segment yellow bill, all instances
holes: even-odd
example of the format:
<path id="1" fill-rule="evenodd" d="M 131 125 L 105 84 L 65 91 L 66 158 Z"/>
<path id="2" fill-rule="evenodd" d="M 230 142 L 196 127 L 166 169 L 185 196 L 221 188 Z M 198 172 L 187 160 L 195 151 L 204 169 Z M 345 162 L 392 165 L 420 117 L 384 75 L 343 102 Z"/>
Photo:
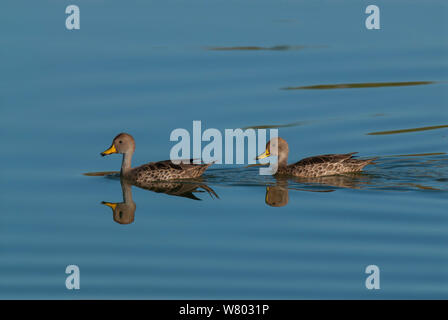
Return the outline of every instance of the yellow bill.
<path id="1" fill-rule="evenodd" d="M 115 209 L 117 205 L 117 203 L 104 202 L 103 200 L 102 204 L 107 206 L 111 208 L 113 209 L 111 210 L 115 210 Z"/>
<path id="2" fill-rule="evenodd" d="M 266 150 L 263 154 L 259 155 L 256 159 L 258 160 L 263 159 L 270 156 L 270 153 L 268 149 L 266 149 Z"/>
<path id="3" fill-rule="evenodd" d="M 117 151 L 114 144 L 112 144 L 112 146 L 108 149 L 101 153 L 102 156 L 109 155 L 115 153 L 117 153 Z"/>
<path id="4" fill-rule="evenodd" d="M 266 191 L 265 202 L 268 203 L 269 203 L 269 191 L 270 187 L 266 187 Z"/>

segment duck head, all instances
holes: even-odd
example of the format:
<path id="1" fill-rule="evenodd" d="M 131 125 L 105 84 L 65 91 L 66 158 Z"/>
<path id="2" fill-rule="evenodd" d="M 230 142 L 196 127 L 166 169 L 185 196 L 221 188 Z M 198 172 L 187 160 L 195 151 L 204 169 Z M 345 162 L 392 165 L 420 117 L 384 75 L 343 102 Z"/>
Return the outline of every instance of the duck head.
<path id="1" fill-rule="evenodd" d="M 260 155 L 256 158 L 257 160 L 266 158 L 270 156 L 278 156 L 278 161 L 279 165 L 286 165 L 287 163 L 288 156 L 289 152 L 289 147 L 287 142 L 283 139 L 279 137 L 275 137 L 270 140 L 266 145 L 266 149 L 264 153 Z"/>
<path id="2" fill-rule="evenodd" d="M 104 156 L 116 153 L 125 154 L 132 154 L 135 150 L 135 143 L 134 139 L 130 134 L 124 133 L 119 133 L 113 140 L 111 147 L 101 153 L 101 156 Z"/>

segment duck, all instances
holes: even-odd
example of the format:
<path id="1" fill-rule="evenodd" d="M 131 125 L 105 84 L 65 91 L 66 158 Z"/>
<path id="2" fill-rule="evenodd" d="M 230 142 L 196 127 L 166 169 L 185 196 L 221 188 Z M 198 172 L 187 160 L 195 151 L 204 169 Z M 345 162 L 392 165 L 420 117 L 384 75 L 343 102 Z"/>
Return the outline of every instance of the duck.
<path id="1" fill-rule="evenodd" d="M 292 164 L 288 164 L 289 147 L 287 142 L 281 137 L 274 137 L 266 145 L 266 149 L 264 153 L 260 155 L 256 158 L 257 160 L 266 158 L 270 156 L 277 156 L 278 159 L 276 175 L 287 175 L 299 177 L 313 178 L 318 177 L 342 174 L 362 171 L 365 166 L 371 163 L 374 159 L 355 159 L 354 156 L 357 152 L 342 154 L 328 154 L 309 157 Z"/>
<path id="2" fill-rule="evenodd" d="M 131 162 L 135 149 L 135 141 L 131 134 L 125 133 L 120 133 L 113 139 L 111 147 L 100 153 L 103 157 L 107 155 L 118 153 L 123 154 L 123 158 L 121 167 L 120 176 L 121 177 L 134 184 L 143 184 L 155 181 L 161 181 L 183 179 L 199 178 L 212 163 L 204 164 L 197 164 L 193 163 L 193 159 L 185 160 L 180 160 L 179 163 L 174 163 L 170 160 L 152 162 L 133 168 L 131 166 Z"/>

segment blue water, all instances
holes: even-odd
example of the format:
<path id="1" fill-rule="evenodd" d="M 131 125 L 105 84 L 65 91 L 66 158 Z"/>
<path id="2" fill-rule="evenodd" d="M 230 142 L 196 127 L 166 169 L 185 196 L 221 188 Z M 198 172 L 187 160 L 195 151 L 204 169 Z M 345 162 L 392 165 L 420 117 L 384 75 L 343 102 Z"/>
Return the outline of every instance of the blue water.
<path id="1" fill-rule="evenodd" d="M 44 1 L 3 1 L 0 13 L 0 92 L 2 145 L 1 149 L 0 298 L 44 298 L 255 299 L 335 299 L 448 298 L 448 110 L 447 106 L 448 6 L 446 1 L 374 1 L 381 9 L 381 30 L 367 30 L 364 26 L 366 1 L 163 1 Z M 317 154 L 359 152 L 359 157 L 379 157 L 361 174 L 307 181 L 293 179 L 285 181 L 258 175 L 258 169 L 241 165 L 213 165 L 200 182 L 213 190 L 219 198 L 199 188 L 195 199 L 132 187 L 132 194 L 136 207 L 132 224 L 117 224 L 110 209 L 100 202 L 123 202 L 120 180 L 112 176 L 86 176 L 82 173 L 119 170 L 121 160 L 118 154 L 103 158 L 98 154 L 109 147 L 115 134 L 124 131 L 134 135 L 137 145 L 134 164 L 167 159 L 173 143 L 168 138 L 174 128 L 192 129 L 192 120 L 201 120 L 204 128 L 234 128 L 279 126 L 279 134 L 290 143 L 290 161 Z M 65 30 L 65 6 L 76 3 L 81 9 L 81 30 Z M 65 268 L 72 263 L 79 266 L 81 273 L 81 290 L 67 290 Z M 381 269 L 381 290 L 367 290 L 365 268 L 373 263 Z M 397 84 L 403 82 L 426 82 L 422 84 L 373 87 L 371 83 Z M 283 89 L 318 85 L 337 86 L 333 89 Z M 362 84 L 361 88 L 337 88 L 341 84 Z"/>

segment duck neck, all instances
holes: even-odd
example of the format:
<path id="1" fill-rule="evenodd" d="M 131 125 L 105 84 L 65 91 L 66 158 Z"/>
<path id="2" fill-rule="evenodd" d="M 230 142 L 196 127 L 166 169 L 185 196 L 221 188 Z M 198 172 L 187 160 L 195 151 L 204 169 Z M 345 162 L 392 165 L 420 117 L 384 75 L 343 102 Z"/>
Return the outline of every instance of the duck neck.
<path id="1" fill-rule="evenodd" d="M 287 152 L 285 153 L 280 153 L 278 157 L 278 166 L 281 167 L 285 167 L 287 166 L 288 158 L 288 154 Z"/>
<path id="2" fill-rule="evenodd" d="M 131 170 L 131 162 L 133 154 L 133 153 L 128 152 L 130 153 L 124 153 L 123 155 L 123 159 L 121 169 L 121 175 L 125 175 L 129 173 Z"/>

